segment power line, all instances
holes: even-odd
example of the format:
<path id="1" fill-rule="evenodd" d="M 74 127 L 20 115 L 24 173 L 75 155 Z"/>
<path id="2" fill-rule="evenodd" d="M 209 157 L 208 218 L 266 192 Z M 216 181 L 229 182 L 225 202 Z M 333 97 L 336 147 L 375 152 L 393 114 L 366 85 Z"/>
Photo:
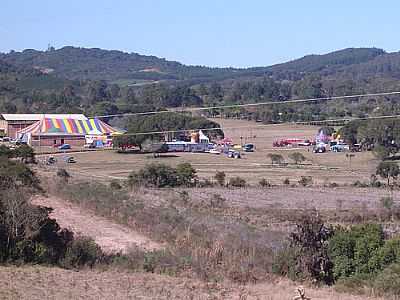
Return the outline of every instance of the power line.
<path id="1" fill-rule="evenodd" d="M 296 99 L 281 101 L 273 101 L 253 103 L 243 104 L 225 105 L 205 107 L 184 108 L 184 109 L 173 111 L 168 110 L 164 111 L 153 111 L 134 113 L 111 114 L 107 115 L 94 116 L 94 118 L 107 118 L 129 116 L 154 115 L 159 114 L 175 112 L 188 112 L 209 110 L 216 109 L 232 108 L 251 107 L 269 105 L 275 105 L 299 103 L 303 103 L 320 101 L 324 101 L 341 100 L 339 99 L 347 100 L 355 98 L 359 98 L 381 96 L 397 95 L 400 94 L 400 91 L 394 91 L 392 92 L 374 93 L 364 94 L 350 95 L 340 96 L 324 97 L 316 98 Z"/>
<path id="2" fill-rule="evenodd" d="M 250 128 L 254 129 L 266 127 L 277 126 L 282 126 L 290 124 L 293 125 L 306 125 L 312 123 L 328 123 L 348 121 L 362 120 L 379 119 L 389 119 L 400 118 L 400 115 L 387 115 L 383 116 L 361 117 L 351 118 L 347 118 L 333 119 L 313 121 L 309 121 L 289 122 L 274 124 L 251 125 L 243 126 L 231 126 L 225 127 L 223 126 L 211 128 L 200 128 L 186 129 L 176 130 L 154 131 L 149 132 L 127 133 L 122 135 L 125 136 L 148 135 L 163 134 L 174 133 L 178 133 L 192 131 L 201 131 L 199 130 L 206 131 L 220 130 L 233 129 L 250 129 Z"/>

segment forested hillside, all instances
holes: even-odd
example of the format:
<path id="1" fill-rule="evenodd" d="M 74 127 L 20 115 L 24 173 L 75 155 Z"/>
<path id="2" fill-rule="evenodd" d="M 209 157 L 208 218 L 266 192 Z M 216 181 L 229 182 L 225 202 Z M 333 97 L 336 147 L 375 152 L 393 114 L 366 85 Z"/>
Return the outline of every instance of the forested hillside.
<path id="1" fill-rule="evenodd" d="M 311 55 L 289 62 L 273 66 L 242 69 L 189 66 L 155 57 L 117 51 L 68 47 L 43 51 L 29 50 L 0 54 L 0 111 L 8 112 L 83 112 L 89 115 L 98 115 L 145 111 L 149 110 L 193 106 L 203 106 L 272 101 L 280 102 L 284 100 L 382 92 L 400 90 L 400 53 L 387 53 L 381 49 L 371 48 L 350 48 L 322 55 Z M 260 107 L 255 110 L 234 109 L 213 111 L 209 113 L 240 116 L 268 123 L 275 122 L 309 120 L 319 120 L 338 117 L 362 117 L 370 115 L 400 113 L 399 96 L 354 99 L 350 101 L 325 101 L 318 104 L 279 105 Z"/>
<path id="2" fill-rule="evenodd" d="M 134 82 L 134 80 L 159 80 L 216 79 L 230 78 L 246 71 L 226 68 L 213 68 L 198 66 L 186 66 L 178 62 L 167 60 L 153 56 L 147 56 L 134 53 L 129 53 L 113 50 L 104 50 L 96 48 L 80 48 L 68 46 L 57 50 L 52 48 L 47 51 L 40 51 L 29 49 L 19 52 L 11 52 L 7 54 L 0 55 L 0 58 L 10 63 L 20 67 L 25 67 L 36 68 L 48 73 L 72 80 L 76 79 L 81 80 L 104 80 L 111 81 L 126 80 Z"/>

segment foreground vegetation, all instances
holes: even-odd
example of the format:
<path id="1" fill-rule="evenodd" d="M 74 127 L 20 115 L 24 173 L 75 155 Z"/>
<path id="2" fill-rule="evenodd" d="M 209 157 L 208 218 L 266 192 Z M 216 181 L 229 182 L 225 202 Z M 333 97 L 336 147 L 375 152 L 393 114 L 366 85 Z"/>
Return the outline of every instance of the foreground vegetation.
<path id="1" fill-rule="evenodd" d="M 138 267 L 138 260 L 147 262 L 138 269 L 165 274 L 184 274 L 189 270 L 193 271 L 203 280 L 219 281 L 225 278 L 242 283 L 264 281 L 273 273 L 296 280 L 335 285 L 338 289 L 355 293 L 371 293 L 399 295 L 398 282 L 387 278 L 397 277 L 400 260 L 400 243 L 397 237 L 390 238 L 386 236 L 381 225 L 374 223 L 344 227 L 333 227 L 325 223 L 317 213 L 312 211 L 295 221 L 296 226 L 289 235 L 287 241 L 281 238 L 282 233 L 259 229 L 240 219 L 225 216 L 224 212 L 228 210 L 226 200 L 219 195 L 215 195 L 207 201 L 195 201 L 184 191 L 165 194 L 163 201 L 149 204 L 144 198 L 135 195 L 145 187 L 161 187 L 192 186 L 195 182 L 195 170 L 187 164 L 176 169 L 162 165 L 151 164 L 142 170 L 131 174 L 126 183 L 111 182 L 110 187 L 99 183 L 72 183 L 56 190 L 59 195 L 82 206 L 127 225 L 134 224 L 160 241 L 167 243 L 165 250 L 160 250 L 145 254 L 143 259 L 137 252 L 133 252 L 123 259 L 129 262 L 130 268 Z M 216 179 L 220 185 L 225 185 L 225 175 L 217 172 Z M 188 180 L 177 181 L 177 174 Z M 136 260 L 132 263 L 132 254 Z"/>

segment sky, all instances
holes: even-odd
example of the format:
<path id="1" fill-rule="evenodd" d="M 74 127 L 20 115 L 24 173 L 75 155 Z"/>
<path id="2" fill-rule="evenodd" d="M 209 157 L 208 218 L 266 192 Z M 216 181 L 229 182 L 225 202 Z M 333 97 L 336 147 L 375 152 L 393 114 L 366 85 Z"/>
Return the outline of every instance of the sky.
<path id="1" fill-rule="evenodd" d="M 56 48 L 65 46 L 90 47 L 119 50 L 157 56 L 191 65 L 246 67 L 255 66 L 265 66 L 283 62 L 311 54 L 319 54 L 350 47 L 378 47 L 390 52 L 400 51 L 400 40 L 398 36 L 400 29 L 400 1 L 390 0 L 375 1 L 371 0 L 291 0 L 140 0 L 1 0 L 0 21 L 0 52 L 19 51 L 29 48 L 43 50 L 50 44 Z"/>

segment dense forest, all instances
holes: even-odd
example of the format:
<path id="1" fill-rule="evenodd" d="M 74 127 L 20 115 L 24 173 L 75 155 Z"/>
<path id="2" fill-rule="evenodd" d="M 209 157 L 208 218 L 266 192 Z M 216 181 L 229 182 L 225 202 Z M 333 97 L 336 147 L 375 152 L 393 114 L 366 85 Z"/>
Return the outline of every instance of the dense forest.
<path id="1" fill-rule="evenodd" d="M 400 90 L 400 53 L 387 53 L 381 49 L 371 48 L 350 48 L 322 55 L 311 55 L 289 62 L 268 67 L 259 67 L 243 69 L 188 66 L 156 57 L 108 50 L 65 47 L 60 49 L 51 48 L 46 51 L 29 50 L 0 54 L 0 111 L 9 113 L 22 112 L 28 113 L 43 112 L 82 112 L 90 116 L 197 106 L 206 106 L 274 101 L 276 105 L 263 106 L 256 109 L 229 109 L 209 111 L 210 115 L 220 114 L 251 119 L 268 123 L 320 120 L 332 118 L 376 116 L 400 112 L 400 96 L 373 97 L 348 100 L 331 101 L 327 100 L 309 104 L 283 105 L 279 102 L 289 99 L 314 98 Z"/>

